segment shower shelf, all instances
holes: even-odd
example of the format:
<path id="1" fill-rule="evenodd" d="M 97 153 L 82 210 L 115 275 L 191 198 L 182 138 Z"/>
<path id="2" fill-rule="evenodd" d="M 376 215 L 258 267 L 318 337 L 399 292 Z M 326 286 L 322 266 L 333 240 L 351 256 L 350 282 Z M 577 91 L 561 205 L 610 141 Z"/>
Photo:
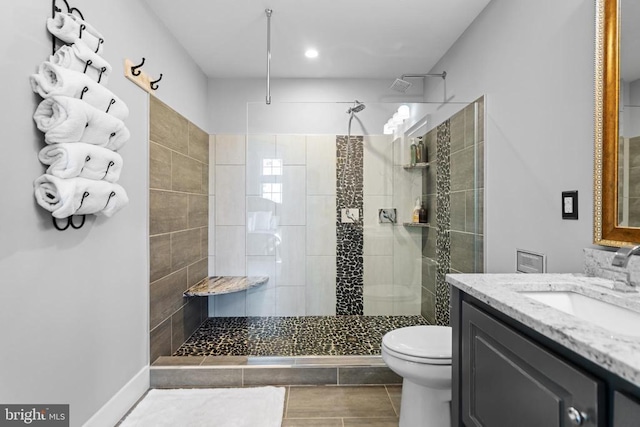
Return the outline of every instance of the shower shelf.
<path id="1" fill-rule="evenodd" d="M 407 164 L 403 165 L 403 168 L 406 169 L 424 169 L 429 167 L 429 163 L 428 162 L 426 163 L 417 163 L 413 165 L 409 164 Z"/>
<path id="2" fill-rule="evenodd" d="M 407 227 L 422 228 L 426 228 L 431 227 L 430 223 L 417 223 L 409 222 L 405 222 L 404 221 L 403 226 Z"/>
<path id="3" fill-rule="evenodd" d="M 268 276 L 253 276 L 249 277 L 243 276 L 211 276 L 202 280 L 184 292 L 184 296 L 205 296 L 225 294 L 243 291 L 266 283 L 268 282 Z"/>

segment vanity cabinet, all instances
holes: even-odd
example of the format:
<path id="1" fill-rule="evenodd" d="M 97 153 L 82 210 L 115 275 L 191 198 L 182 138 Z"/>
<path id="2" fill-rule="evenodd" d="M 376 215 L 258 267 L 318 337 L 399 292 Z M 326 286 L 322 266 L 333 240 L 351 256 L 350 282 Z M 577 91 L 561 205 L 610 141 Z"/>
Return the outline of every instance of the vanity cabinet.
<path id="1" fill-rule="evenodd" d="M 602 398 L 604 389 L 602 382 L 580 371 L 532 341 L 525 338 L 495 319 L 463 301 L 462 308 L 462 393 L 463 423 L 468 426 L 483 426 L 556 427 L 573 425 L 571 418 L 584 418 L 582 426 L 605 426 L 598 422 L 598 403 Z"/>
<path id="2" fill-rule="evenodd" d="M 453 330 L 453 344 L 452 425 L 472 427 L 531 427 L 578 426 L 625 427 L 640 426 L 640 390 L 635 386 L 606 371 L 606 369 L 590 362 L 529 328 L 453 287 L 451 319 Z"/>

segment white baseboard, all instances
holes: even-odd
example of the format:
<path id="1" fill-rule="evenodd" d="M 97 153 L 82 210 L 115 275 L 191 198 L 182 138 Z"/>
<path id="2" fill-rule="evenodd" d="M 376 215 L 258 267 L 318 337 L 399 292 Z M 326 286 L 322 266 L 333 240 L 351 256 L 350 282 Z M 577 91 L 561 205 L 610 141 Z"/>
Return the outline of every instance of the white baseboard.
<path id="1" fill-rule="evenodd" d="M 84 427 L 104 427 L 116 425 L 120 420 L 139 399 L 149 388 L 150 384 L 150 369 L 148 365 L 141 370 L 121 389 L 97 412 L 84 424 Z"/>

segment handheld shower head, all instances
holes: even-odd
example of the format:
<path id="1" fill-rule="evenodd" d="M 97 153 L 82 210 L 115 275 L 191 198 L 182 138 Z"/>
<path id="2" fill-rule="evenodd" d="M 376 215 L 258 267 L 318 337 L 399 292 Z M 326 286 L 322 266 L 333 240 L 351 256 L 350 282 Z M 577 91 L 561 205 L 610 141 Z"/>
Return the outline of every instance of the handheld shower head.
<path id="1" fill-rule="evenodd" d="M 357 100 L 355 100 L 354 103 L 354 105 L 347 110 L 347 112 L 348 114 L 357 113 L 365 109 L 366 108 L 365 104 L 362 103 Z"/>

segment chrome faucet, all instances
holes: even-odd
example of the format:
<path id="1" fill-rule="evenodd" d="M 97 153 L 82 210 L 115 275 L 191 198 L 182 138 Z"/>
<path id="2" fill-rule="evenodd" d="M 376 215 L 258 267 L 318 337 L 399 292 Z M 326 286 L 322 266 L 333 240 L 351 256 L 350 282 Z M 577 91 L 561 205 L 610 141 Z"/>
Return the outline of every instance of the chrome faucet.
<path id="1" fill-rule="evenodd" d="M 613 258 L 612 262 L 612 266 L 625 268 L 627 266 L 631 256 L 640 252 L 640 245 L 636 245 L 634 246 L 622 247 L 618 250 Z"/>

